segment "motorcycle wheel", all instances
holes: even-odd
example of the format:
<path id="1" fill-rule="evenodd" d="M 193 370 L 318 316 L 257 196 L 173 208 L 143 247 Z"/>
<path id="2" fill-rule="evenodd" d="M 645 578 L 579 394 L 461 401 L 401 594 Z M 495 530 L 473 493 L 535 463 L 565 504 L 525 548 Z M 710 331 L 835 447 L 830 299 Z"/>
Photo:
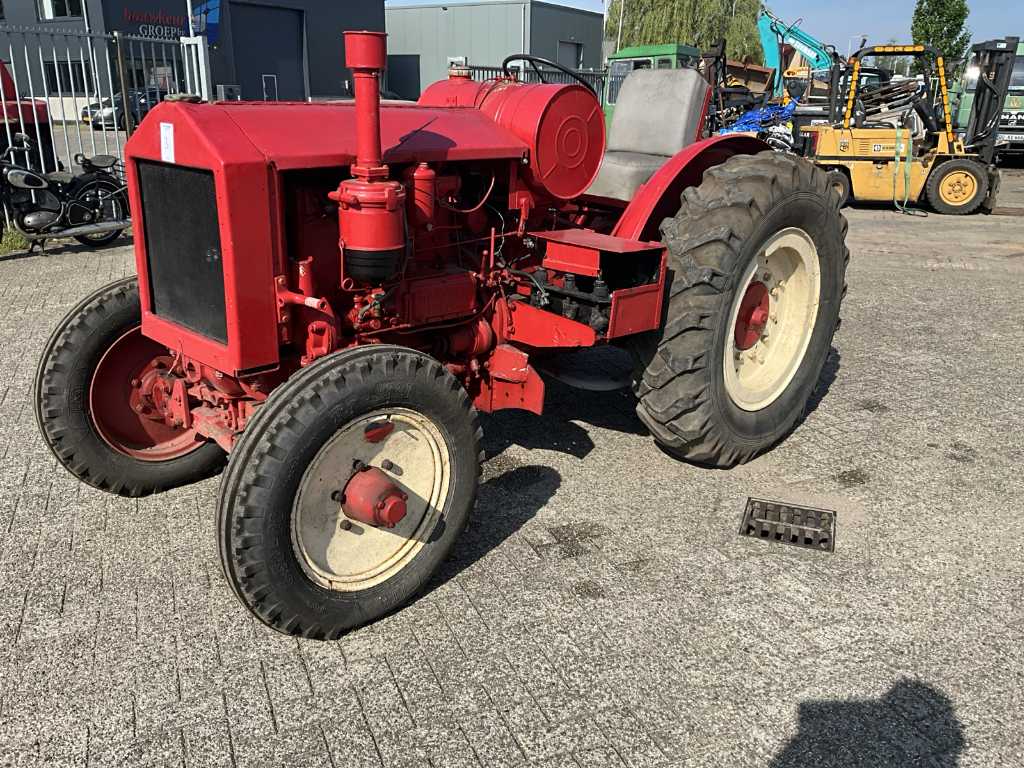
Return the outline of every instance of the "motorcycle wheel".
<path id="1" fill-rule="evenodd" d="M 123 192 L 118 192 L 121 186 L 115 180 L 106 178 L 96 178 L 84 184 L 75 194 L 73 199 L 89 207 L 93 208 L 97 196 L 101 193 L 105 193 L 109 195 L 99 206 L 95 220 L 96 223 L 107 221 L 124 219 L 128 218 L 128 204 Z M 83 245 L 91 247 L 101 247 L 114 241 L 122 234 L 123 230 L 87 235 L 77 235 L 73 238 Z"/>

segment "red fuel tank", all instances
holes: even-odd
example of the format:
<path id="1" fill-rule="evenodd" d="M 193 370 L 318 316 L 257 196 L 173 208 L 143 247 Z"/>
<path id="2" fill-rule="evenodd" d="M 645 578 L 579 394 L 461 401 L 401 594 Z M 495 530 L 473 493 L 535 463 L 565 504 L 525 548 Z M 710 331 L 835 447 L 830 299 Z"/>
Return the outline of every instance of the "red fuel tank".
<path id="1" fill-rule="evenodd" d="M 560 199 L 571 199 L 585 192 L 596 176 L 605 150 L 604 117 L 598 99 L 591 90 L 579 85 L 549 84 L 526 84 L 505 80 L 474 82 L 465 77 L 455 76 L 428 86 L 418 101 L 422 106 L 475 107 L 529 146 L 530 161 L 522 176 L 536 192 Z"/>

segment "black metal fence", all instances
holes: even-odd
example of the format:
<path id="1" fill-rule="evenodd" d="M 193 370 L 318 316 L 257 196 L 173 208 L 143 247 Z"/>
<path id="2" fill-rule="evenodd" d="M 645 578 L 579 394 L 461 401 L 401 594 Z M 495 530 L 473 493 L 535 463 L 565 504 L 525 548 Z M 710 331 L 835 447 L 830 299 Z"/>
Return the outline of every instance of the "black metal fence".
<path id="1" fill-rule="evenodd" d="M 577 82 L 573 77 L 566 73 L 556 69 L 540 67 L 536 71 L 529 65 L 518 64 L 509 68 L 521 82 L 534 83 L 543 81 L 550 83 L 568 84 Z M 604 93 L 607 70 L 577 70 L 575 74 L 593 88 L 603 106 L 604 103 Z M 503 77 L 504 73 L 500 66 L 486 66 L 472 65 L 467 67 L 473 80 L 482 81 Z"/>

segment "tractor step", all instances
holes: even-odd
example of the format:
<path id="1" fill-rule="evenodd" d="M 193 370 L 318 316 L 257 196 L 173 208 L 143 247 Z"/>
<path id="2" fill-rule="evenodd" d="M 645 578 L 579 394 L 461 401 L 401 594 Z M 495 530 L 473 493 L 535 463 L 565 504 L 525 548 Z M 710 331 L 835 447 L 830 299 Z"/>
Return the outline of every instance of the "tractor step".
<path id="1" fill-rule="evenodd" d="M 748 497 L 739 533 L 754 538 L 826 552 L 834 552 L 836 512 L 829 510 L 819 509 Z"/>

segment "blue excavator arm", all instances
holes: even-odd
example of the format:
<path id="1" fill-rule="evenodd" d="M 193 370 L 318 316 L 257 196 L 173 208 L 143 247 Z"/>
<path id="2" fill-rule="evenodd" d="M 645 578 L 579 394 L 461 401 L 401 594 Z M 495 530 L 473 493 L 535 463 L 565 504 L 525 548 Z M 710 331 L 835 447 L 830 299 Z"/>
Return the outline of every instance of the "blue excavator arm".
<path id="1" fill-rule="evenodd" d="M 775 16 L 767 7 L 762 6 L 758 21 L 758 29 L 764 56 L 764 66 L 775 71 L 774 96 L 782 96 L 784 91 L 781 48 L 785 44 L 790 45 L 800 53 L 812 70 L 828 69 L 833 64 L 833 51 L 826 45 L 801 29 L 799 20 L 790 25 Z"/>

